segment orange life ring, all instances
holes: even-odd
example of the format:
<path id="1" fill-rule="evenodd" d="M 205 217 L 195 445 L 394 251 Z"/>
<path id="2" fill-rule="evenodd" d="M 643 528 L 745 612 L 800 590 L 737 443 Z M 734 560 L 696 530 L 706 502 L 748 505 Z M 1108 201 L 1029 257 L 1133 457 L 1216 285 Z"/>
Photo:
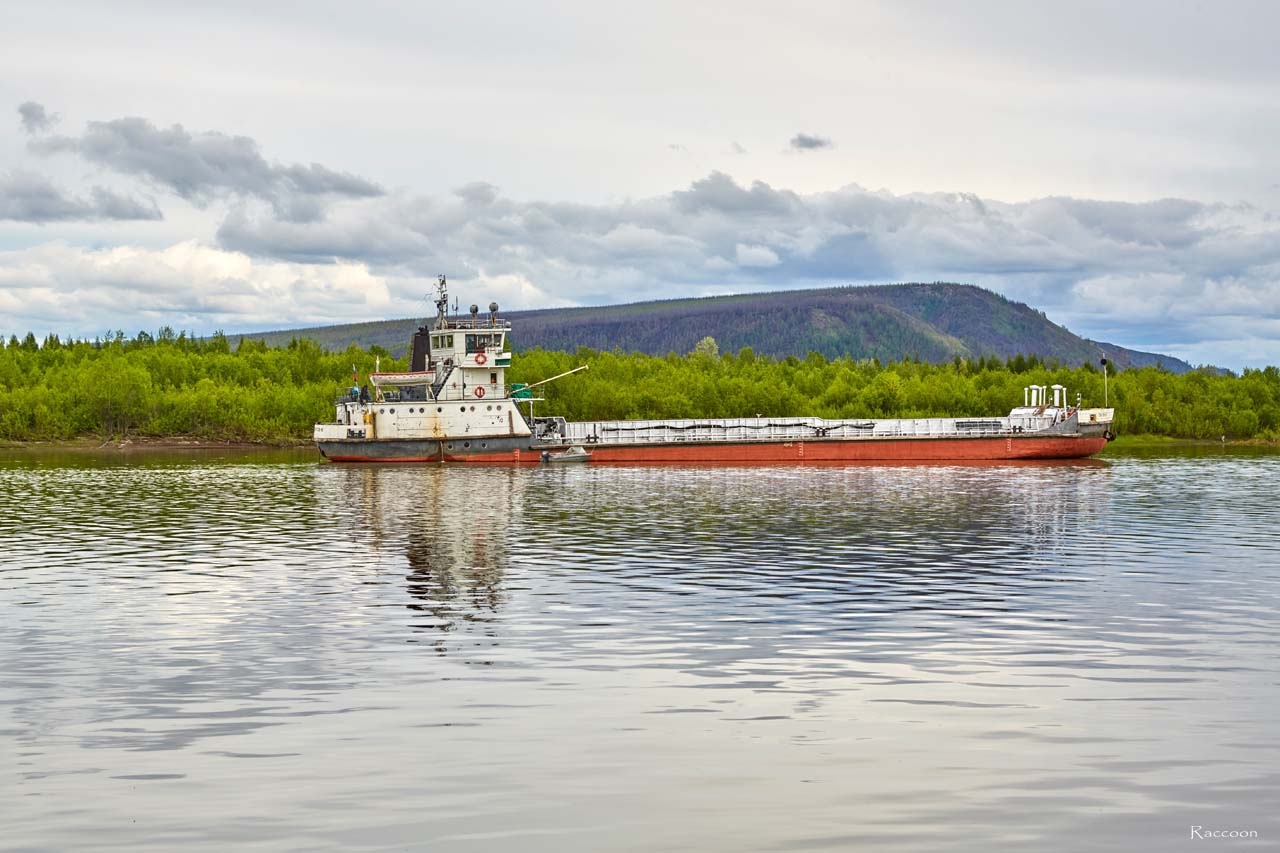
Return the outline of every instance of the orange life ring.
<path id="1" fill-rule="evenodd" d="M 485 388 L 482 386 L 477 386 L 474 391 L 475 396 L 478 398 L 483 398 L 485 395 Z"/>
<path id="2" fill-rule="evenodd" d="M 482 365 L 486 363 L 486 355 L 482 352 L 475 355 L 475 363 L 478 365 Z"/>

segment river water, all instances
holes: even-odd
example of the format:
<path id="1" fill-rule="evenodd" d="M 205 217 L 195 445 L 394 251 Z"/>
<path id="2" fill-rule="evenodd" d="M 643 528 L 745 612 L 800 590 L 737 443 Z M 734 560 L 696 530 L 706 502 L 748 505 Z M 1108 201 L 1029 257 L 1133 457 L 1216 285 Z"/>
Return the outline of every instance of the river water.
<path id="1" fill-rule="evenodd" d="M 1140 850 L 1273 848 L 1280 840 L 1280 536 L 1280 456 L 1214 452 L 1063 464 L 743 468 L 565 467 L 520 470 L 322 465 L 312 453 L 0 454 L 0 850 L 198 850 Z"/>

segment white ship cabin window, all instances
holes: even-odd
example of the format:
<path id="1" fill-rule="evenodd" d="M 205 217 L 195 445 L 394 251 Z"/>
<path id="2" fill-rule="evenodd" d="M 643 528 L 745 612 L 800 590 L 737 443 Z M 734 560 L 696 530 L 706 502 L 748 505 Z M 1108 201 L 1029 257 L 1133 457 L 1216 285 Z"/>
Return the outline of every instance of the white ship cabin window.
<path id="1" fill-rule="evenodd" d="M 501 352 L 503 335 L 499 333 L 490 334 L 466 334 L 466 353 L 489 352 Z"/>
<path id="2" fill-rule="evenodd" d="M 451 333 L 431 336 L 431 347 L 433 351 L 444 350 L 452 350 L 454 343 L 454 336 Z"/>

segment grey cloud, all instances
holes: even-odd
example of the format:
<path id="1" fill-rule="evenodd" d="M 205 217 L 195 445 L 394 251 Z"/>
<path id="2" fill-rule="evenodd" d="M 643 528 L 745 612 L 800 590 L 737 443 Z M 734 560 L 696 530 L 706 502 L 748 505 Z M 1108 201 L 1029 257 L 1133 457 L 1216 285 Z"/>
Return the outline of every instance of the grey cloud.
<path id="1" fill-rule="evenodd" d="M 363 212 L 353 219 L 343 211 L 336 211 L 322 221 L 310 222 L 255 215 L 243 206 L 237 206 L 226 217 L 216 233 L 217 243 L 222 247 L 260 257 L 278 258 L 298 262 L 327 262 L 337 258 L 355 259 L 380 264 L 399 264 L 431 256 L 432 248 L 430 241 L 407 226 L 401 213 L 394 208 Z"/>
<path id="2" fill-rule="evenodd" d="M 755 181 L 749 190 L 742 188 L 727 174 L 715 171 L 706 178 L 694 182 L 688 191 L 676 191 L 672 196 L 676 204 L 684 210 L 689 212 L 712 211 L 729 214 L 766 214 L 785 215 L 799 207 L 799 198 L 789 191 L 777 191 L 764 182 Z"/>
<path id="3" fill-rule="evenodd" d="M 1065 282 L 1106 274 L 1170 273 L 1222 277 L 1280 262 L 1279 224 L 1252 208 L 1216 208 L 1192 201 L 1170 200 L 1141 204 L 1050 198 L 1015 204 L 987 201 L 968 194 L 894 196 L 851 187 L 805 196 L 758 181 L 746 188 L 724 173 L 714 172 L 687 188 L 659 197 L 610 205 L 510 201 L 486 183 L 456 189 L 454 199 L 384 198 L 342 203 L 328 222 L 314 224 L 240 212 L 225 221 L 218 237 L 223 247 L 290 258 L 342 257 L 397 264 L 442 251 L 497 271 L 544 275 L 563 266 L 587 277 L 613 264 L 636 265 L 654 280 L 697 281 L 752 280 L 856 281 L 892 278 L 1005 276 L 1030 283 Z M 736 257 L 738 245 L 765 247 L 780 259 L 772 270 L 739 268 L 726 275 L 722 261 Z"/>
<path id="4" fill-rule="evenodd" d="M 49 115 L 43 105 L 33 101 L 28 101 L 19 105 L 17 109 L 24 129 L 29 134 L 34 135 L 44 133 L 51 129 L 58 119 L 57 115 Z"/>
<path id="5" fill-rule="evenodd" d="M 1248 205 L 1225 206 L 1178 199 L 1133 204 L 1056 197 L 1010 204 L 956 192 L 897 196 L 852 185 L 833 191 L 803 195 L 758 181 L 744 187 L 726 174 L 715 172 L 683 189 L 652 198 L 600 205 L 510 201 L 488 185 L 468 185 L 443 198 L 393 196 L 340 202 L 323 223 L 289 222 L 266 209 L 229 216 L 217 235 L 222 247 L 295 260 L 345 258 L 396 269 L 478 271 L 487 276 L 516 276 L 581 303 L 664 298 L 696 292 L 910 280 L 947 280 L 977 283 L 1036 306 L 1081 334 L 1105 338 L 1123 316 L 1132 341 L 1139 332 L 1200 317 L 1265 319 L 1280 316 L 1280 219 Z M 1208 320 L 1198 334 L 1208 339 L 1216 333 Z"/>
<path id="6" fill-rule="evenodd" d="M 802 133 L 798 133 L 790 140 L 789 145 L 792 150 L 803 151 L 815 150 L 833 147 L 833 143 L 830 139 L 814 135 Z"/>
<path id="7" fill-rule="evenodd" d="M 96 185 L 91 191 L 92 207 L 98 214 L 97 218 L 116 220 L 160 220 L 164 217 L 153 200 L 142 201 L 132 196 L 123 195 Z"/>
<path id="8" fill-rule="evenodd" d="M 226 195 L 263 199 L 272 205 L 280 219 L 310 223 L 323 217 L 325 201 L 331 198 L 371 198 L 385 194 L 377 184 L 355 175 L 334 171 L 316 163 L 283 165 L 267 162 L 254 139 L 215 132 L 190 133 L 180 125 L 161 129 L 142 117 L 128 117 L 105 122 L 91 122 L 80 137 L 57 136 L 31 142 L 31 149 L 42 154 L 73 153 L 118 173 L 139 176 L 201 206 Z"/>
<path id="9" fill-rule="evenodd" d="M 486 182 L 473 182 L 455 189 L 453 194 L 469 203 L 482 206 L 491 204 L 498 198 L 498 187 Z"/>
<path id="10" fill-rule="evenodd" d="M 830 235 L 811 251 L 793 254 L 788 260 L 787 274 L 811 280 L 828 281 L 848 281 L 891 280 L 899 274 L 892 254 L 886 252 L 874 235 L 864 231 L 852 230 Z"/>
<path id="11" fill-rule="evenodd" d="M 194 270 L 213 277 L 219 300 L 244 316 L 276 316 L 275 303 L 299 275 L 309 283 L 297 309 L 318 317 L 394 316 L 390 303 L 367 304 L 359 294 L 377 287 L 405 311 L 409 295 L 443 270 L 464 287 L 471 281 L 525 295 L 511 307 L 543 307 L 548 304 L 620 302 L 711 293 L 843 284 L 944 280 L 976 283 L 1046 311 L 1051 318 L 1088 337 L 1228 366 L 1280 362 L 1280 218 L 1256 208 L 1172 199 L 1135 204 L 1052 197 L 1013 204 L 953 193 L 901 196 L 850 187 L 804 195 L 759 182 L 745 186 L 716 172 L 684 189 L 654 197 L 611 204 L 514 201 L 487 185 L 467 185 L 441 197 L 395 195 L 338 200 L 320 221 L 282 218 L 271 204 L 252 200 L 233 205 L 216 235 L 221 247 L 173 246 L 142 272 L 105 252 L 94 255 L 102 287 L 159 287 Z M 36 222 L 90 216 L 144 216 L 158 212 L 104 189 L 85 199 L 69 198 L 43 178 L 19 174 L 0 181 L 0 215 Z M 63 259 L 32 291 L 59 287 L 77 262 Z M 26 276 L 27 263 L 15 255 L 6 263 L 0 252 L 0 278 Z M 27 297 L 9 303 L 0 287 L 0 310 L 18 311 Z M 268 293 L 238 272 L 249 265 Z M 334 275 L 348 282 L 340 292 L 328 289 Z"/>
<path id="12" fill-rule="evenodd" d="M 1144 203 L 1129 203 L 1061 198 L 1048 198 L 1029 203 L 1028 209 L 1032 216 L 1036 209 L 1049 208 L 1068 216 L 1082 228 L 1096 235 L 1121 242 L 1160 248 L 1184 247 L 1198 241 L 1200 232 L 1195 223 L 1197 216 L 1206 208 L 1202 203 L 1178 199 L 1166 199 Z"/>
<path id="13" fill-rule="evenodd" d="M 0 220 L 41 223 L 81 220 L 161 220 L 163 216 L 153 202 L 147 202 L 100 187 L 93 187 L 90 199 L 77 198 L 67 194 L 43 176 L 18 171 L 0 179 Z"/>
<path id="14" fill-rule="evenodd" d="M 316 163 L 306 166 L 294 165 L 286 167 L 272 167 L 275 173 L 282 177 L 287 186 L 298 192 L 311 195 L 324 194 L 332 194 L 350 197 L 373 197 L 381 195 L 385 192 L 374 183 L 349 173 L 336 172 Z"/>

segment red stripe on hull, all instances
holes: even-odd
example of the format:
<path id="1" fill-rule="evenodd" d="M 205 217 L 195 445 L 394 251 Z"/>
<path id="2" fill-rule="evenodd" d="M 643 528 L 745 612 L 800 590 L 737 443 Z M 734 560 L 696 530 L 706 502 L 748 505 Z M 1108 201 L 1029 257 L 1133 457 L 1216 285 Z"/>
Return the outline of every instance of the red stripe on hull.
<path id="1" fill-rule="evenodd" d="M 1098 452 L 1107 444 L 1105 437 L 1092 438 L 1055 436 L 966 439 L 899 439 L 717 445 L 707 444 L 628 446 L 590 446 L 591 463 L 706 462 L 771 463 L 894 461 L 970 461 L 1083 458 Z"/>
<path id="2" fill-rule="evenodd" d="M 1099 452 L 1108 442 L 1102 437 L 1056 436 L 1009 436 L 988 438 L 821 440 L 801 442 L 701 443 L 623 445 L 587 445 L 591 464 L 677 464 L 681 463 L 760 464 L 778 464 L 884 462 L 954 462 L 1084 458 Z M 539 465 L 541 461 L 538 450 L 475 454 L 446 454 L 443 462 L 494 465 Z M 332 462 L 440 462 L 439 456 L 368 456 L 342 455 L 329 457 Z"/>
<path id="3" fill-rule="evenodd" d="M 445 461 L 451 463 L 465 463 L 473 465 L 486 465 L 501 466 L 522 465 L 535 466 L 541 464 L 540 454 L 536 451 L 522 452 L 518 460 L 510 453 L 496 453 L 484 455 L 460 456 L 446 454 Z"/>
<path id="4" fill-rule="evenodd" d="M 664 464 L 697 463 L 746 464 L 810 463 L 987 461 L 1084 458 L 1099 452 L 1108 443 L 1104 437 L 1041 436 L 1011 436 L 968 439 L 922 439 L 848 440 L 794 442 L 653 444 L 637 445 L 586 445 L 591 455 L 590 464 Z M 473 464 L 539 464 L 537 452 L 524 452 L 518 461 L 509 454 L 447 456 L 446 461 Z"/>
<path id="5" fill-rule="evenodd" d="M 411 463 L 434 462 L 440 461 L 438 456 L 429 456 L 379 457 L 351 455 L 334 455 L 325 457 L 331 462 L 354 463 Z"/>

